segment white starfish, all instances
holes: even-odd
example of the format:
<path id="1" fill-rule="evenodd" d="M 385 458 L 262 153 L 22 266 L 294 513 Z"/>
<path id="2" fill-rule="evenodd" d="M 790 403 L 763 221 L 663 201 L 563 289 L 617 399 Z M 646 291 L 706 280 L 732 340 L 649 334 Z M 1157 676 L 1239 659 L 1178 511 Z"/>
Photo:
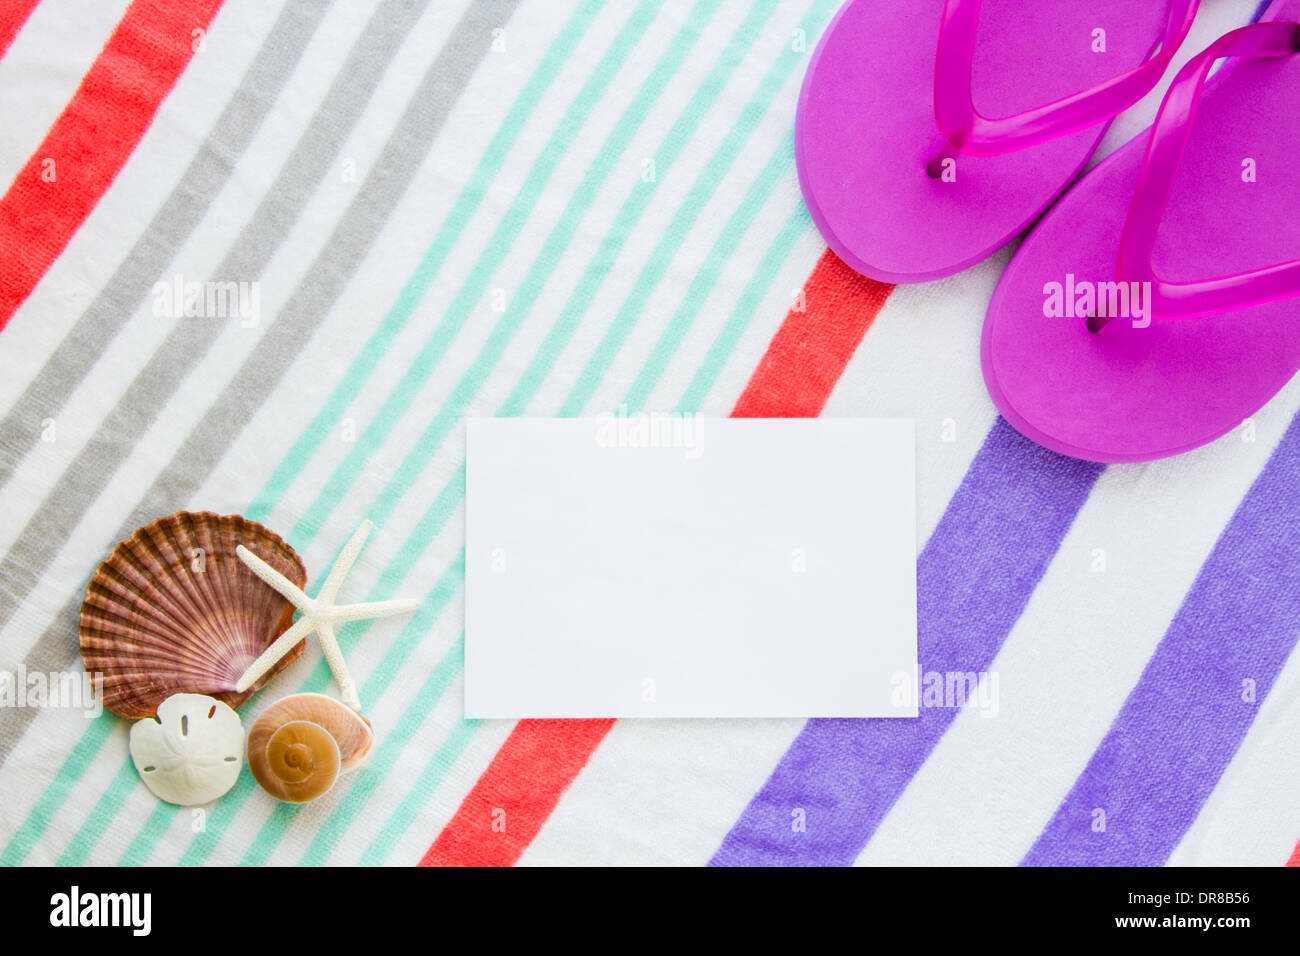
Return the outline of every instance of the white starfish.
<path id="1" fill-rule="evenodd" d="M 301 613 L 299 619 L 270 645 L 245 671 L 236 684 L 236 692 L 243 692 L 256 683 L 300 641 L 311 632 L 316 634 L 344 701 L 355 710 L 360 711 L 360 700 L 335 635 L 335 625 L 349 621 L 408 613 L 418 608 L 418 601 L 408 599 L 352 604 L 336 604 L 335 599 L 341 584 L 361 552 L 372 526 L 371 521 L 365 520 L 342 551 L 314 599 L 251 551 L 241 545 L 237 549 L 238 556 L 257 576 L 293 604 Z"/>

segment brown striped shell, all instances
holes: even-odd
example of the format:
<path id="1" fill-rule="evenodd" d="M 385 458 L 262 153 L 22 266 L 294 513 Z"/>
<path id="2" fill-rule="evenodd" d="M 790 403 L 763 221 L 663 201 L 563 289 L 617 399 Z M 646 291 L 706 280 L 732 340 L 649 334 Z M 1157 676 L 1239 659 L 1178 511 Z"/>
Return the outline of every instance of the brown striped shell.
<path id="1" fill-rule="evenodd" d="M 160 703 L 175 693 L 207 694 L 237 708 L 277 672 L 302 653 L 305 641 L 293 649 L 264 679 L 244 693 L 235 693 L 235 683 L 245 670 L 292 622 L 294 607 L 252 573 L 235 555 L 242 543 L 300 587 L 306 586 L 306 571 L 297 553 L 278 536 L 263 526 L 237 515 L 179 512 L 142 527 L 116 546 L 91 579 L 81 611 L 79 630 L 81 653 L 87 674 L 102 674 L 104 706 L 125 718 L 153 717 Z"/>

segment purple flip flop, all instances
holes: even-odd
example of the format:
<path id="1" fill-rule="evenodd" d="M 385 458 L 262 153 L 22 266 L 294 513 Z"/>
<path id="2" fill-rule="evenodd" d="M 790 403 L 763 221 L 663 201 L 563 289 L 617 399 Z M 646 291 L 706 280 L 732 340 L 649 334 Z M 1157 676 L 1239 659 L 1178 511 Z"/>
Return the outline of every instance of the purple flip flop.
<path id="1" fill-rule="evenodd" d="M 1300 0 L 1274 0 L 1260 23 L 1230 32 L 1188 63 L 1172 83 L 1152 129 L 1122 147 L 1076 184 L 1035 227 L 1006 268 L 991 301 L 982 336 L 982 363 L 986 382 L 998 410 L 1020 432 L 1044 446 L 1070 456 L 1104 462 L 1148 461 L 1190 450 L 1226 434 L 1268 401 L 1300 368 L 1300 260 L 1274 264 L 1300 252 L 1300 128 L 1294 112 L 1300 96 L 1300 32 Z M 1214 62 L 1232 57 L 1206 84 Z"/>
<path id="2" fill-rule="evenodd" d="M 1034 3 L 1017 0 L 947 0 L 941 14 L 936 0 L 851 0 L 841 8 L 819 44 L 805 77 L 796 118 L 796 160 L 803 196 L 814 220 L 830 247 L 855 270 L 885 282 L 918 282 L 953 274 L 985 258 L 1023 230 L 1055 200 L 1091 156 L 1110 119 L 1153 89 L 1190 27 L 1198 0 L 1056 0 Z"/>

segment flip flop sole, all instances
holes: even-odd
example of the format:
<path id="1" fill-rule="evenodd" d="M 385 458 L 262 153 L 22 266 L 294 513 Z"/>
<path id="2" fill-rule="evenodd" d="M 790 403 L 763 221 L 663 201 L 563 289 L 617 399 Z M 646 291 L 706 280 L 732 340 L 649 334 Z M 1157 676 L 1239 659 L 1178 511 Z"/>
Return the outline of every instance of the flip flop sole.
<path id="1" fill-rule="evenodd" d="M 1213 317 L 1143 323 L 1139 288 L 1103 290 L 1122 310 L 1124 293 L 1130 297 L 1128 313 L 1094 334 L 1085 328 L 1087 294 L 1115 280 L 1118 246 L 1149 138 L 1145 133 L 1119 149 L 1072 188 L 1035 227 L 1009 263 L 991 301 L 982 336 L 982 364 L 989 391 L 1001 414 L 1024 435 L 1062 454 L 1103 462 L 1133 462 L 1162 458 L 1195 448 L 1226 434 L 1263 406 L 1300 368 L 1300 300 L 1290 299 Z M 1153 257 L 1155 271 L 1169 281 L 1184 282 L 1247 271 L 1300 256 L 1300 125 L 1293 113 L 1300 96 L 1299 55 L 1275 60 L 1229 59 L 1208 82 L 1165 213 Z M 1275 0 L 1267 19 L 1300 19 L 1300 0 Z M 1060 286 L 1060 309 L 1052 302 Z"/>
<path id="2" fill-rule="evenodd" d="M 948 276 L 982 260 L 1024 230 L 1072 180 L 1091 155 L 1106 126 L 1100 125 L 1014 153 L 989 157 L 956 156 L 953 181 L 931 178 L 924 169 L 945 144 L 935 118 L 933 99 L 934 67 L 941 10 L 939 0 L 852 0 L 840 10 L 820 42 L 805 76 L 796 119 L 796 162 L 803 194 L 815 223 L 832 249 L 856 271 L 886 282 L 916 282 Z M 1165 4 L 1122 0 L 1025 4 L 1024 0 L 984 0 L 972 74 L 975 105 L 985 116 L 1007 116 L 1091 87 L 1141 63 L 1162 34 Z M 1097 30 L 1104 30 L 1105 52 L 1094 52 Z"/>

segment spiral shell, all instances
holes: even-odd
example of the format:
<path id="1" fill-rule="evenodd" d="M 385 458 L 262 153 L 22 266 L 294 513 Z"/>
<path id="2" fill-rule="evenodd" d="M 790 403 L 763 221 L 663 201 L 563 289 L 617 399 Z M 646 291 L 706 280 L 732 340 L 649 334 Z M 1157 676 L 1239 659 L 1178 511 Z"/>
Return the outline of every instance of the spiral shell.
<path id="1" fill-rule="evenodd" d="M 91 579 L 81 611 L 79 630 L 81 652 L 87 674 L 102 674 L 104 706 L 125 718 L 153 717 L 160 703 L 175 693 L 202 693 L 236 707 L 303 651 L 301 643 L 255 686 L 240 694 L 234 688 L 246 668 L 292 623 L 294 607 L 254 575 L 236 556 L 236 548 L 243 543 L 301 588 L 306 582 L 306 571 L 297 554 L 277 534 L 241 516 L 180 512 L 142 527 L 117 546 Z"/>
<path id="2" fill-rule="evenodd" d="M 364 761 L 373 744 L 373 733 L 368 721 L 341 702 L 321 694 L 303 693 L 289 696 L 275 703 L 259 716 L 250 729 L 246 748 L 250 770 L 260 786 L 277 799 L 291 803 L 305 803 L 320 797 L 331 789 L 340 773 L 354 768 Z"/>

